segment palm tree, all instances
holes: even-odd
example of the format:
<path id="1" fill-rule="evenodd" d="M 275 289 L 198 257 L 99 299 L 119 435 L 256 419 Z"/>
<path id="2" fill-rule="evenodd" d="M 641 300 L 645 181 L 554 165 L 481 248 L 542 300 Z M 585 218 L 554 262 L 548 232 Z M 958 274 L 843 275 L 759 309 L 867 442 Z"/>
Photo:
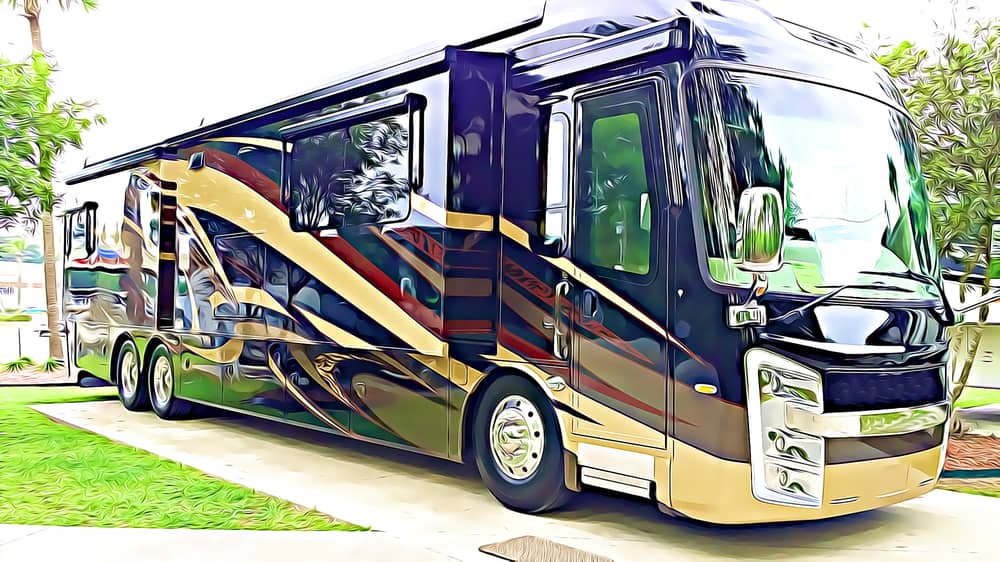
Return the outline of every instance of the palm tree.
<path id="1" fill-rule="evenodd" d="M 58 199 L 50 182 L 45 193 L 39 194 L 38 201 L 43 238 L 45 291 L 46 296 L 47 318 L 49 329 L 49 353 L 52 358 L 63 359 L 62 344 L 60 332 L 57 328 L 59 321 L 59 314 L 56 290 L 56 263 L 53 217 L 53 211 Z M 27 20 L 31 34 L 32 48 L 35 53 L 44 53 L 40 23 L 42 4 L 41 0 L 6 0 L 7 4 L 17 11 Z M 57 0 L 59 7 L 65 11 L 75 4 L 79 4 L 88 12 L 96 8 L 97 4 L 96 0 Z M 44 163 L 50 167 L 53 162 Z"/>
<path id="2" fill-rule="evenodd" d="M 0 243 L 0 252 L 14 257 L 17 263 L 18 271 L 18 282 L 16 301 L 18 310 L 22 308 L 23 267 L 23 259 L 32 249 L 38 247 L 24 238 L 13 238 Z"/>

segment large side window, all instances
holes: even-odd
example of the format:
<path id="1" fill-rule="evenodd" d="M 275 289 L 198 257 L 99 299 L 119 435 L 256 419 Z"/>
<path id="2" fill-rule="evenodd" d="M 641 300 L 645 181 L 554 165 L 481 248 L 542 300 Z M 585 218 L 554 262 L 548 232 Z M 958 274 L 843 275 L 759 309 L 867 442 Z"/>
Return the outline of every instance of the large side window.
<path id="1" fill-rule="evenodd" d="M 395 101 L 389 100 L 344 111 L 305 128 L 295 127 L 288 139 L 291 145 L 285 181 L 289 199 L 292 228 L 298 231 L 310 231 L 336 229 L 359 225 L 397 222 L 405 219 L 410 213 L 410 192 L 419 185 L 420 135 L 420 111 L 413 97 L 408 96 Z"/>
<path id="2" fill-rule="evenodd" d="M 577 200 L 575 216 L 574 257 L 583 264 L 591 266 L 598 274 L 604 271 L 615 277 L 618 272 L 642 278 L 651 272 L 654 242 L 653 192 L 662 174 L 657 158 L 662 159 L 662 150 L 658 132 L 656 90 L 652 84 L 637 87 L 589 98 L 579 104 L 579 118 L 581 138 L 576 180 Z"/>

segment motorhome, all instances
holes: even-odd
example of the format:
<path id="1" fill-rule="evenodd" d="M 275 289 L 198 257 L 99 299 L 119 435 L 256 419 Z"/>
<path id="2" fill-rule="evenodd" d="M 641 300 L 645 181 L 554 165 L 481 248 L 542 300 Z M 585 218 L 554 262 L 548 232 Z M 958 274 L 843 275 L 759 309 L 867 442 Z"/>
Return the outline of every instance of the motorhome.
<path id="1" fill-rule="evenodd" d="M 66 214 L 65 302 L 71 369 L 116 383 L 124 407 L 178 419 L 206 405 L 476 465 L 486 486 L 503 505 L 532 514 L 556 508 L 582 488 L 601 488 L 654 501 L 663 512 L 718 523 L 745 523 L 826 518 L 901 502 L 932 490 L 943 466 L 950 410 L 945 368 L 952 313 L 942 291 L 913 124 L 887 74 L 854 45 L 774 17 L 748 1 L 551 1 L 539 15 L 483 38 L 434 50 L 356 74 L 298 96 L 87 166 L 66 180 L 74 185 L 118 174 L 121 204 L 88 203 Z"/>

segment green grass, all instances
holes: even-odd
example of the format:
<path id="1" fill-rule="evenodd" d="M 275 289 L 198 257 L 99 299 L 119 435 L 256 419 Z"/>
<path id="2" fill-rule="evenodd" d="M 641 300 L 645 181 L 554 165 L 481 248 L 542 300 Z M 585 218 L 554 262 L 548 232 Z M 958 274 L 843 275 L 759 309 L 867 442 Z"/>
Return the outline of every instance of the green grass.
<path id="1" fill-rule="evenodd" d="M 976 388 L 966 387 L 961 394 L 956 404 L 956 408 L 969 408 L 998 403 L 1000 403 L 1000 390 Z"/>
<path id="2" fill-rule="evenodd" d="M 84 389 L 71 387 L 27 388 L 0 388 L 0 523 L 43 525 L 113 527 L 276 530 L 364 530 L 358 527 L 342 523 L 316 511 L 307 511 L 292 504 L 209 476 L 197 470 L 134 448 L 116 443 L 98 435 L 52 422 L 49 418 L 28 408 L 29 404 L 115 399 L 115 388 Z"/>
<path id="3" fill-rule="evenodd" d="M 952 487 L 947 484 L 942 484 L 937 487 L 945 490 L 969 494 L 980 495 L 989 497 L 1000 498 L 1000 488 L 995 489 L 983 488 L 976 488 L 964 486 L 956 486 Z"/>
<path id="4" fill-rule="evenodd" d="M 62 367 L 64 363 L 63 360 L 52 357 L 50 357 L 38 365 L 39 369 L 44 372 L 52 372 Z"/>
<path id="5" fill-rule="evenodd" d="M 35 366 L 34 361 L 28 357 L 23 356 L 19 358 L 2 364 L 2 370 L 6 372 L 18 372 L 28 368 Z"/>
<path id="6" fill-rule="evenodd" d="M 30 314 L 24 313 L 0 313 L 0 322 L 29 322 L 32 318 Z"/>

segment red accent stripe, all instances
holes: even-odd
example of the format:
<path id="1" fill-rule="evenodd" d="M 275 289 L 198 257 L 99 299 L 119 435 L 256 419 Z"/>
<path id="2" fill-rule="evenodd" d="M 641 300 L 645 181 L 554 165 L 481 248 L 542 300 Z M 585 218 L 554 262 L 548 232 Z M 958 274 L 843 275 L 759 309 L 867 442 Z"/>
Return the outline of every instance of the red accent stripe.
<path id="1" fill-rule="evenodd" d="M 356 271 L 363 276 L 385 295 L 396 301 L 405 312 L 424 326 L 441 336 L 443 329 L 442 320 L 438 314 L 425 306 L 409 294 L 402 291 L 399 285 L 343 238 L 337 237 L 320 237 L 313 233 L 313 236 Z M 278 184 L 252 166 L 236 157 L 222 151 L 206 148 L 204 152 L 207 165 L 222 172 L 252 188 L 282 212 L 287 212 L 280 199 L 280 189 Z"/>
<path id="2" fill-rule="evenodd" d="M 445 331 L 450 334 L 472 334 L 491 333 L 493 330 L 493 323 L 488 320 L 445 320 Z"/>

